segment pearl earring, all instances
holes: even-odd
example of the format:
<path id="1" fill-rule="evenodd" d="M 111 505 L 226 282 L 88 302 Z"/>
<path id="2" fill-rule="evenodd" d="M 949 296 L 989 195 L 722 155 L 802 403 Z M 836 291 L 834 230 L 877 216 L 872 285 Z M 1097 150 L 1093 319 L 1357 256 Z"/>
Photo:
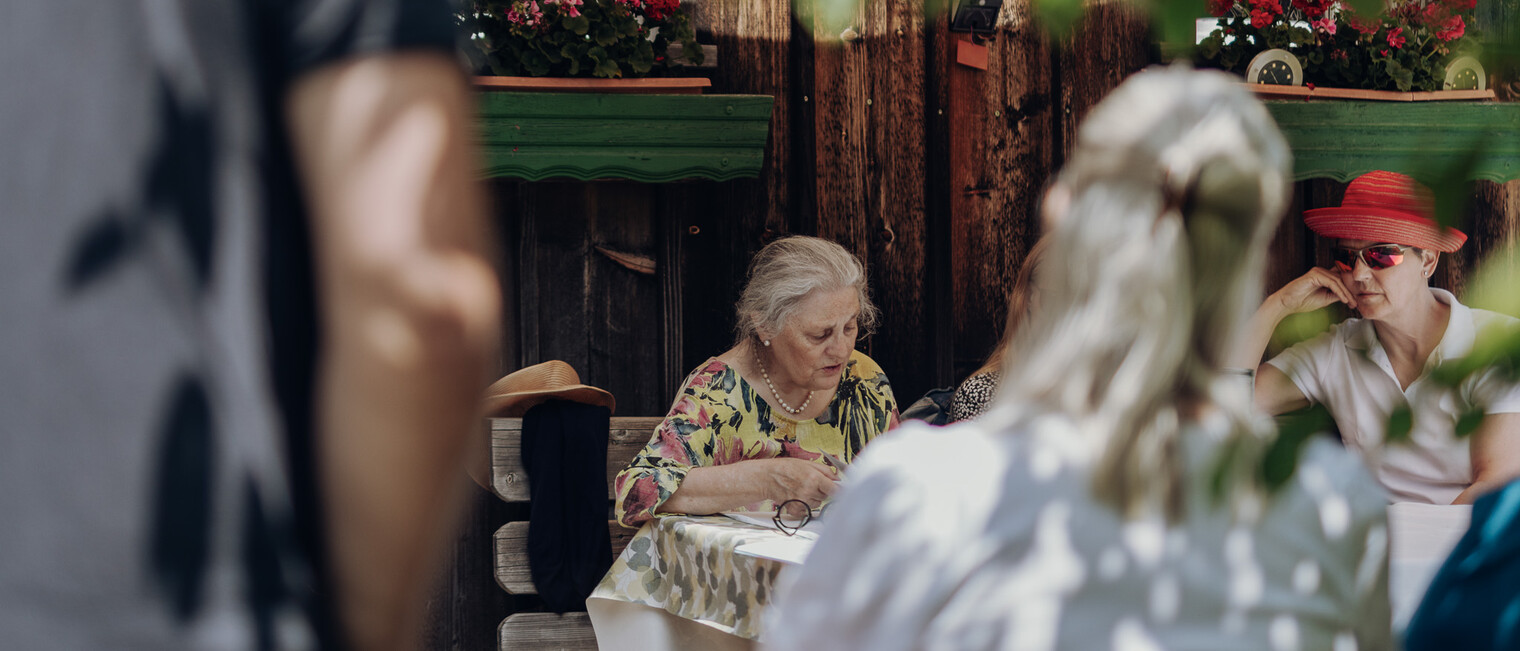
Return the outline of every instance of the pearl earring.
<path id="1" fill-rule="evenodd" d="M 771 341 L 769 340 L 763 340 L 763 345 L 767 347 L 771 346 Z"/>

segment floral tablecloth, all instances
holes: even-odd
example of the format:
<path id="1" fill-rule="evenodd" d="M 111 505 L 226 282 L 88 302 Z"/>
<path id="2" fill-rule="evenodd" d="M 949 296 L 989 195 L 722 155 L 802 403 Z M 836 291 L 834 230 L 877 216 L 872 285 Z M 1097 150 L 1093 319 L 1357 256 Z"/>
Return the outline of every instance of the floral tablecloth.
<path id="1" fill-rule="evenodd" d="M 590 597 L 637 603 L 664 610 L 679 617 L 699 621 L 744 638 L 757 641 L 762 627 L 761 613 L 772 597 L 775 580 L 785 563 L 735 554 L 735 549 L 740 545 L 785 537 L 773 528 L 764 528 L 720 516 L 669 516 L 658 517 L 640 529 Z"/>

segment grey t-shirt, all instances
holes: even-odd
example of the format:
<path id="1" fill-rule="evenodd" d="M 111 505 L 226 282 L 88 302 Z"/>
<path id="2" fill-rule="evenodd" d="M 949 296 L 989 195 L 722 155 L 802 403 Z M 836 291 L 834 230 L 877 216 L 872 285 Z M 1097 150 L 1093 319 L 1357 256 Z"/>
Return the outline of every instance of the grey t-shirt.
<path id="1" fill-rule="evenodd" d="M 270 373 L 271 329 L 265 292 L 267 234 L 275 217 L 302 226 L 280 110 L 287 88 L 305 72 L 345 57 L 406 47 L 452 48 L 447 9 L 440 1 L 19 0 L 7 4 L 0 34 L 0 278 L 0 633 L 9 649 L 177 649 L 303 648 L 315 645 L 307 604 L 310 574 L 294 540 L 286 442 Z"/>

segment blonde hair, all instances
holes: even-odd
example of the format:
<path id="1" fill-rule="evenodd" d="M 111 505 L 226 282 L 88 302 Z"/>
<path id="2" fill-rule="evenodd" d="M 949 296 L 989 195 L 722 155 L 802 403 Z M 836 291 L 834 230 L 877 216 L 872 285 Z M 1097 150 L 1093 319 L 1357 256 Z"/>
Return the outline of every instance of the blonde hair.
<path id="1" fill-rule="evenodd" d="M 1096 107 L 1079 128 L 1073 154 L 1056 181 L 1070 202 L 1051 233 L 1047 259 L 1038 272 L 1042 306 L 1023 330 L 1004 370 L 1004 397 L 1018 396 L 1023 406 L 1010 412 L 1016 421 L 1029 421 L 1038 411 L 1060 413 L 1074 423 L 1096 465 L 1092 474 L 1095 495 L 1131 518 L 1152 507 L 1174 522 L 1184 512 L 1184 472 L 1178 454 L 1183 404 L 1200 401 L 1218 406 L 1230 423 L 1231 450 L 1247 452 L 1230 475 L 1254 486 L 1263 436 L 1250 412 L 1250 396 L 1219 373 L 1236 335 L 1259 300 L 1261 272 L 1269 239 L 1286 206 L 1291 153 L 1267 111 L 1229 75 L 1175 67 L 1150 69 L 1133 76 Z"/>
<path id="2" fill-rule="evenodd" d="M 837 243 L 810 236 L 791 236 L 773 241 L 756 254 L 749 267 L 746 285 L 736 306 L 736 344 L 758 337 L 757 330 L 764 329 L 774 334 L 780 332 L 796 312 L 802 301 L 814 292 L 850 288 L 856 289 L 860 310 L 857 318 L 858 336 L 862 338 L 873 332 L 879 317 L 879 311 L 870 299 L 867 278 L 863 265 L 858 258 Z"/>

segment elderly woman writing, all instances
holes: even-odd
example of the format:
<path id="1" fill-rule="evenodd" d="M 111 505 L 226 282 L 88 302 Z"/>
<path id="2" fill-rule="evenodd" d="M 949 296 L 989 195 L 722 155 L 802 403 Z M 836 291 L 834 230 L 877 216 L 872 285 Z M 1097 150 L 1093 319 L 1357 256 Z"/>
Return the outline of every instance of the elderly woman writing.
<path id="1" fill-rule="evenodd" d="M 1439 227 L 1433 220 L 1430 191 L 1405 175 L 1377 170 L 1351 181 L 1341 206 L 1305 211 L 1305 224 L 1316 233 L 1334 241 L 1332 269 L 1314 268 L 1267 298 L 1252 321 L 1240 366 L 1255 367 L 1276 325 L 1286 316 L 1341 302 L 1359 311 L 1361 318 L 1348 320 L 1317 337 L 1292 347 L 1258 368 L 1254 396 L 1259 409 L 1275 414 L 1322 403 L 1332 415 L 1348 448 L 1360 452 L 1394 500 L 1437 504 L 1466 503 L 1520 475 L 1520 391 L 1491 372 L 1474 374 L 1454 392 L 1430 380 L 1428 371 L 1471 350 L 1477 334 L 1488 327 L 1516 327 L 1516 319 L 1463 305 L 1449 292 L 1428 286 L 1442 252 L 1456 252 L 1467 238 L 1457 229 Z M 1411 407 L 1414 419 L 1409 444 L 1385 446 L 1385 432 L 1391 413 L 1403 406 Z M 1487 414 L 1469 441 L 1455 436 L 1457 422 L 1468 413 Z"/>
<path id="2" fill-rule="evenodd" d="M 825 454 L 848 463 L 874 437 L 897 423 L 897 407 L 885 374 L 870 358 L 854 349 L 857 337 L 873 328 L 879 314 L 869 298 L 863 264 L 840 245 L 816 238 L 798 236 L 777 240 L 761 250 L 751 264 L 748 281 L 737 307 L 737 341 L 731 349 L 703 363 L 685 380 L 667 416 L 646 447 L 615 480 L 617 518 L 632 528 L 661 513 L 707 514 L 731 510 L 766 509 L 793 499 L 815 508 L 832 493 L 838 474 Z M 787 509 L 799 513 L 803 507 L 794 501 Z"/>

